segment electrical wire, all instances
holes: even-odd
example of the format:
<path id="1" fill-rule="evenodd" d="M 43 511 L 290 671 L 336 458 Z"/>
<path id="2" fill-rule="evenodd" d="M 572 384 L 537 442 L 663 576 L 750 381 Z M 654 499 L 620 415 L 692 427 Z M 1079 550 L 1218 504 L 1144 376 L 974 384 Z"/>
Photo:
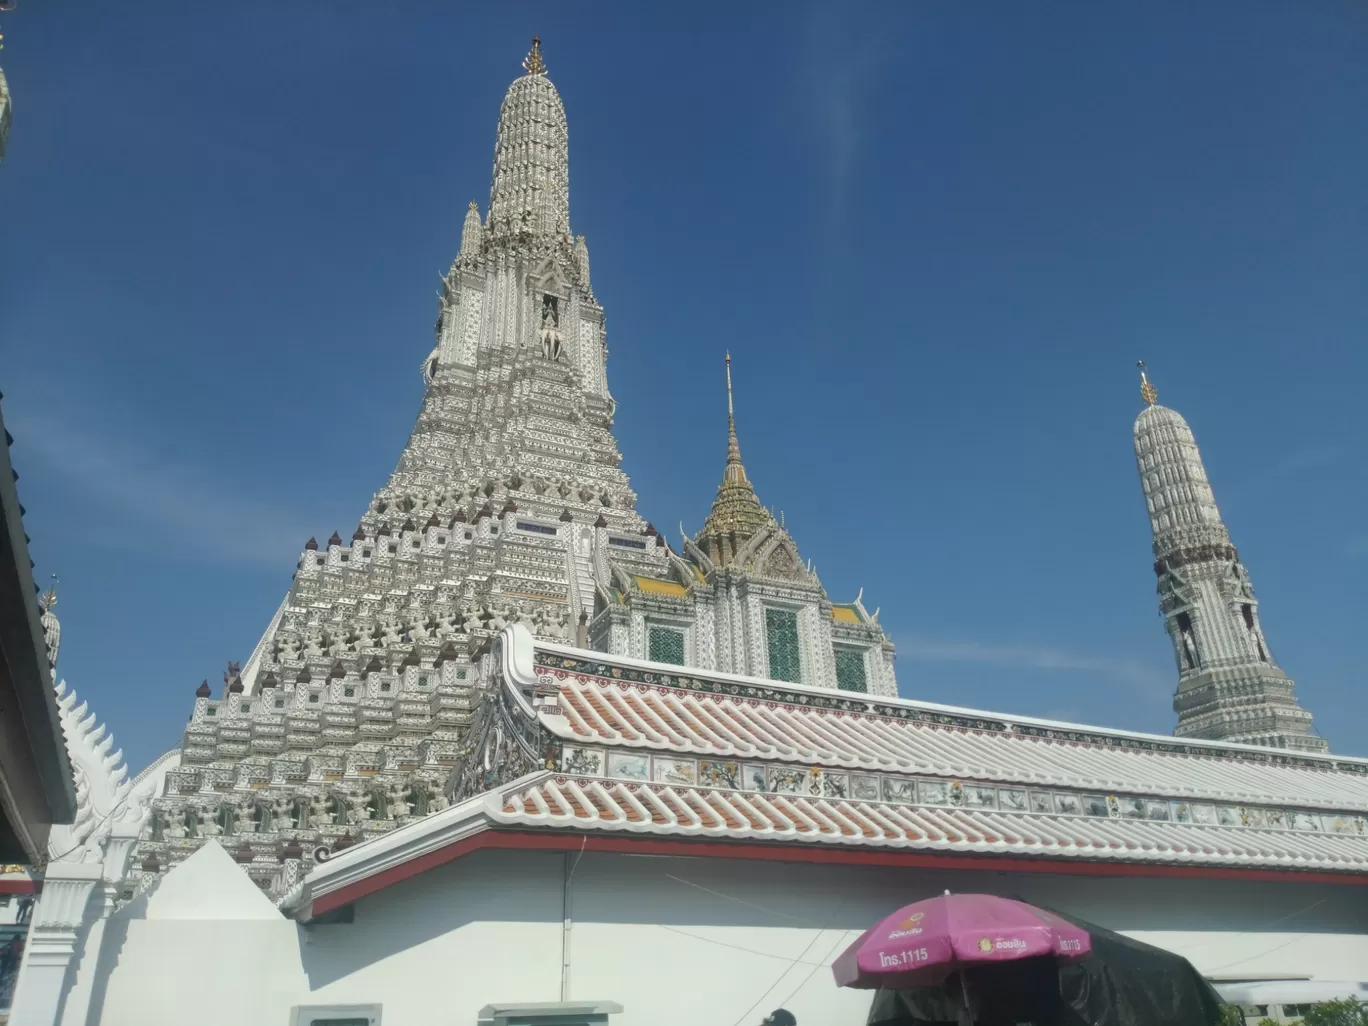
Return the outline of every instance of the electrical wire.
<path id="1" fill-rule="evenodd" d="M 845 942 L 851 933 L 856 931 L 847 929 L 842 931 L 835 942 L 829 949 L 823 961 L 813 964 L 813 967 L 798 986 L 780 1003 L 781 1007 L 787 1007 L 792 1000 L 808 983 L 818 968 L 827 967 L 838 946 Z"/>
<path id="2" fill-rule="evenodd" d="M 789 961 L 788 956 L 778 955 L 720 941 L 683 930 L 661 924 L 653 924 L 660 928 L 704 943 L 711 944 L 761 957 L 784 961 Z M 799 961 L 789 963 L 821 967 L 825 963 Z"/>
<path id="3" fill-rule="evenodd" d="M 736 1021 L 732 1026 L 740 1026 L 778 985 L 796 965 L 800 964 L 818 938 L 826 931 L 821 929 L 815 933 L 801 953 L 791 961 L 773 982 L 760 995 L 756 1000 Z"/>
<path id="4" fill-rule="evenodd" d="M 765 913 L 776 917 L 812 926 L 819 925 L 811 920 L 794 916 L 750 902 L 732 895 L 720 892 L 671 874 L 664 874 L 670 879 L 713 895 Z"/>
<path id="5" fill-rule="evenodd" d="M 1260 958 L 1286 947 L 1310 935 L 1310 931 L 1293 936 L 1289 939 L 1266 950 L 1253 955 L 1246 956 L 1220 966 L 1206 969 L 1202 975 L 1207 975 Z M 1299 910 L 1275 919 L 1260 927 L 1260 932 L 1299 916 L 1325 903 L 1328 899 L 1323 898 Z"/>

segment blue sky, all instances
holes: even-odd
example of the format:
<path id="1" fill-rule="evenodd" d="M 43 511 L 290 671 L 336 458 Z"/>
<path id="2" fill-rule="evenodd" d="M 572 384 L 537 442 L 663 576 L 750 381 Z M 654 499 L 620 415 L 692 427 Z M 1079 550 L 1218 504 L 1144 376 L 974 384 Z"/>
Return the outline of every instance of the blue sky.
<path id="1" fill-rule="evenodd" d="M 1138 357 L 1197 432 L 1222 510 L 1258 589 L 1267 637 L 1335 751 L 1368 755 L 1362 638 L 1368 618 L 1364 382 L 1368 377 L 1368 18 L 1362 5 L 1276 3 L 763 5 L 336 3 L 61 5 L 30 0 L 2 19 L 15 119 L 0 176 L 0 378 L 39 579 L 61 575 L 62 676 L 97 707 L 137 767 L 177 742 L 200 680 L 247 656 L 286 588 L 303 541 L 350 529 L 395 462 L 421 400 L 420 362 L 431 346 L 438 277 L 454 256 L 467 202 L 486 204 L 498 104 L 535 32 L 570 116 L 572 228 L 588 237 L 596 291 L 607 310 L 618 438 L 644 514 L 661 527 L 698 529 L 726 456 L 722 352 L 732 350 L 743 455 L 763 501 L 776 507 L 837 601 L 863 590 L 897 644 L 905 696 L 1168 733 L 1175 668 L 1156 608 L 1148 529 L 1131 450 Z"/>

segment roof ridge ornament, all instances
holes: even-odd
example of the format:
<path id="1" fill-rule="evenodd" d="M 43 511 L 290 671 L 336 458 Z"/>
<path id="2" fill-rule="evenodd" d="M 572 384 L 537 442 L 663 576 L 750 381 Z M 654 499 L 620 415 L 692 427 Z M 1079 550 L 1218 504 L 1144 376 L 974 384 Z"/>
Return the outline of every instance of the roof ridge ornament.
<path id="1" fill-rule="evenodd" d="M 1143 360 L 1139 360 L 1136 365 L 1139 368 L 1141 377 L 1141 395 L 1146 404 L 1152 406 L 1157 403 L 1157 389 L 1148 381 L 1146 365 Z"/>
<path id="2" fill-rule="evenodd" d="M 531 49 L 522 62 L 522 66 L 528 75 L 535 76 L 544 76 L 548 72 L 541 55 L 540 37 L 534 36 Z"/>

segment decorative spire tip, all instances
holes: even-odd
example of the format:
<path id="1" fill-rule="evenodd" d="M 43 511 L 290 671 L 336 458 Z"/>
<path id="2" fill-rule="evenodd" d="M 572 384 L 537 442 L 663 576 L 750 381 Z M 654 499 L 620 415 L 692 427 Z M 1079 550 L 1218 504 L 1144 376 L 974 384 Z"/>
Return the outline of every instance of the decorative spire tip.
<path id="1" fill-rule="evenodd" d="M 539 37 L 533 37 L 532 46 L 527 56 L 522 62 L 522 66 L 528 75 L 545 75 L 547 70 L 541 55 L 541 46 Z"/>
<path id="2" fill-rule="evenodd" d="M 1157 400 L 1157 391 L 1148 379 L 1145 362 L 1142 360 L 1136 362 L 1141 374 L 1141 395 L 1146 404 L 1151 406 L 1156 404 Z"/>
<path id="3" fill-rule="evenodd" d="M 729 421 L 734 417 L 732 390 L 732 383 L 730 369 L 730 354 L 727 350 L 725 357 Z"/>
<path id="4" fill-rule="evenodd" d="M 727 461 L 728 469 L 727 474 L 729 480 L 744 480 L 745 474 L 742 465 L 734 418 L 734 412 L 732 382 L 730 366 L 730 354 L 728 350 L 725 357 L 728 407 L 728 457 Z"/>

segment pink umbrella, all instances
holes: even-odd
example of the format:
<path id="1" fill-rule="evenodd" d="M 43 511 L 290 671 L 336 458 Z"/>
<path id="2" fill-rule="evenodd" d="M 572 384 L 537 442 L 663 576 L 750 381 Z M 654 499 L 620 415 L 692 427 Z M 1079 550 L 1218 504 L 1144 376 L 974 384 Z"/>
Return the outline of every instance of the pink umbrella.
<path id="1" fill-rule="evenodd" d="M 837 985 L 863 989 L 902 989 L 937 984 L 961 967 L 1051 955 L 1060 961 L 1072 961 L 1091 953 L 1091 938 L 1086 931 L 1046 911 L 1016 900 L 981 894 L 947 894 L 907 905 L 870 928 L 835 960 L 832 967 Z"/>

